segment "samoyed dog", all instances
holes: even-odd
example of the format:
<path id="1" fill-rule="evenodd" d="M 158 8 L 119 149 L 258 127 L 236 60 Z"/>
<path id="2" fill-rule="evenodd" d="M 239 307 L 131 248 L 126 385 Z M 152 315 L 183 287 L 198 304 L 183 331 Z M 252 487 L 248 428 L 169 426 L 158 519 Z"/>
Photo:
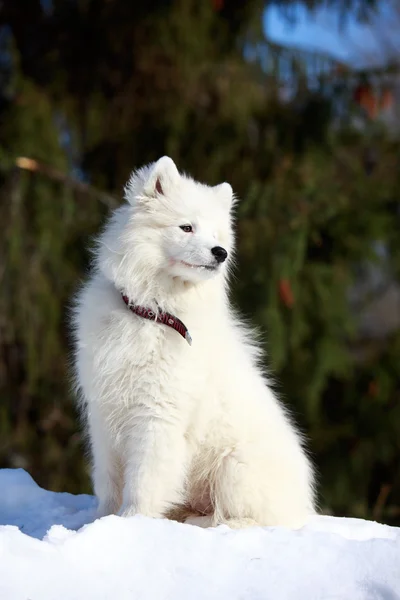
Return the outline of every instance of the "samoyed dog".
<path id="1" fill-rule="evenodd" d="M 313 471 L 302 444 L 302 439 L 271 388 L 259 362 L 260 354 L 252 332 L 243 325 L 230 307 L 228 297 L 228 273 L 234 249 L 234 238 L 232 226 L 233 192 L 228 182 L 210 188 L 181 173 L 168 156 L 133 173 L 126 187 L 126 204 L 115 210 L 99 238 L 94 255 L 93 273 L 78 294 L 74 314 L 76 380 L 91 447 L 93 484 L 98 501 L 98 515 L 118 514 L 124 516 L 139 514 L 157 518 L 171 518 L 205 527 L 223 524 L 236 528 L 251 525 L 301 527 L 314 510 Z"/>

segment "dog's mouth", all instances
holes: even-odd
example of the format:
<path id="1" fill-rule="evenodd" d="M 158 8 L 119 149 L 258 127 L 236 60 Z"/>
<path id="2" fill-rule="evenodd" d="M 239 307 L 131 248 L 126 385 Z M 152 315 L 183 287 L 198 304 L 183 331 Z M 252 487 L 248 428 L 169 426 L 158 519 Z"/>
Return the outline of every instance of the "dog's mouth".
<path id="1" fill-rule="evenodd" d="M 212 271 L 216 271 L 218 267 L 217 265 L 197 265 L 188 263 L 184 261 L 180 261 L 180 263 L 186 267 L 193 269 L 204 270 Z"/>

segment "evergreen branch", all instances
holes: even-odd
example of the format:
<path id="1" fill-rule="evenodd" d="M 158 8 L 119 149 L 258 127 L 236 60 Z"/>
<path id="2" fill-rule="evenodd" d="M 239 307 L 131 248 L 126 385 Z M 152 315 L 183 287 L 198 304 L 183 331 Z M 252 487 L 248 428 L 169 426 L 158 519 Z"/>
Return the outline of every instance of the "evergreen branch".
<path id="1" fill-rule="evenodd" d="M 34 159 L 25 157 L 18 157 L 15 162 L 16 165 L 19 169 L 42 174 L 51 179 L 63 183 L 82 193 L 88 194 L 92 196 L 100 202 L 110 208 L 114 208 L 118 206 L 118 204 L 115 198 L 98 190 L 90 185 L 75 179 L 57 170 Z"/>
<path id="2" fill-rule="evenodd" d="M 372 515 L 375 520 L 378 521 L 382 520 L 383 512 L 388 498 L 393 486 L 391 483 L 387 483 L 381 485 L 380 491 L 374 507 L 373 508 Z"/>

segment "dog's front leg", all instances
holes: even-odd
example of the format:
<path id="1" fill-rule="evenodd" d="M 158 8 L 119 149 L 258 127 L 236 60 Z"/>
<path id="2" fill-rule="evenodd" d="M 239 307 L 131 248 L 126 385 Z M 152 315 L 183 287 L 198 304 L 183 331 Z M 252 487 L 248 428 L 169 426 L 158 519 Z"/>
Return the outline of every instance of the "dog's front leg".
<path id="1" fill-rule="evenodd" d="M 153 517 L 163 517 L 171 506 L 182 502 L 184 491 L 185 476 L 187 461 L 187 445 L 184 435 L 184 430 L 175 423 L 174 424 L 158 419 L 152 418 L 143 422 L 137 423 L 132 429 L 126 442 L 125 471 L 123 498 L 123 502 L 120 514 L 125 517 L 137 514 Z"/>

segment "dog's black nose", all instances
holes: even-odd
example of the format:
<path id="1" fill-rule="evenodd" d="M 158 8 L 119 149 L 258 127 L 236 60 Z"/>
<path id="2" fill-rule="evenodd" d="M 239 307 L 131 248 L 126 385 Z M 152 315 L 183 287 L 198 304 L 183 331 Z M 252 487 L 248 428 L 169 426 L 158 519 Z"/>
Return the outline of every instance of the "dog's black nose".
<path id="1" fill-rule="evenodd" d="M 213 254 L 219 264 L 225 261 L 228 255 L 227 251 L 222 247 L 221 246 L 217 246 L 211 249 L 211 253 Z"/>

